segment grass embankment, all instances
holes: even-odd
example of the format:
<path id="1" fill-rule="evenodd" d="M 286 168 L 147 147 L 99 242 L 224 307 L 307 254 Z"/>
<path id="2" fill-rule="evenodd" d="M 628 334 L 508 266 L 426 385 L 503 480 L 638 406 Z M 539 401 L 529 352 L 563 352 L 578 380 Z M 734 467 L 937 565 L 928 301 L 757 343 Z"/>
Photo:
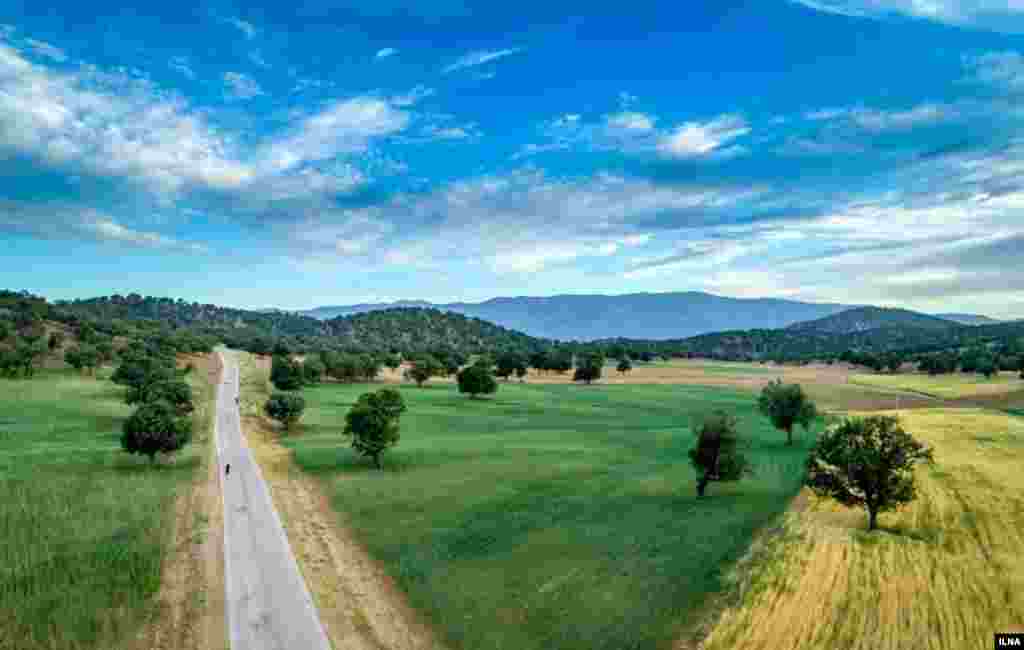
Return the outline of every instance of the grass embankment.
<path id="1" fill-rule="evenodd" d="M 122 453 L 119 442 L 122 422 L 131 411 L 123 402 L 124 389 L 109 382 L 61 370 L 43 370 L 30 380 L 0 380 L 0 648 L 22 650 L 116 648 L 124 644 L 152 612 L 155 597 L 161 586 L 161 567 L 173 521 L 175 496 L 191 481 L 200 462 L 207 428 L 197 425 L 197 440 L 172 462 L 150 467 L 148 461 Z"/>
<path id="2" fill-rule="evenodd" d="M 918 469 L 920 498 L 900 512 L 880 515 L 880 532 L 866 533 L 866 514 L 811 497 L 805 511 L 787 514 L 782 534 L 769 538 L 734 577 L 742 584 L 742 598 L 720 620 L 707 645 L 707 650 L 742 648 L 774 650 L 833 648 L 893 650 L 911 647 L 931 650 L 991 648 L 994 631 L 1024 631 L 1024 566 L 1019 557 L 1024 544 L 1024 477 L 1019 470 L 1024 457 L 1024 420 L 988 411 L 967 409 L 936 409 L 898 412 L 910 433 L 935 447 L 936 466 Z"/>
<path id="3" fill-rule="evenodd" d="M 799 486 L 805 449 L 784 447 L 782 435 L 757 414 L 751 394 L 719 388 L 671 386 L 577 386 L 503 384 L 494 400 L 468 400 L 448 384 L 400 388 L 410 408 L 402 421 L 402 444 L 385 457 L 385 472 L 375 471 L 354 454 L 340 434 L 345 414 L 360 393 L 380 386 L 324 385 L 303 390 L 309 406 L 299 435 L 282 439 L 294 451 L 297 464 L 321 479 L 342 519 L 452 647 L 477 649 L 668 648 L 718 586 L 723 565 L 744 552 L 756 530 L 783 510 Z M 752 438 L 757 475 L 739 484 L 712 485 L 709 497 L 698 501 L 686 452 L 693 440 L 688 424 L 693 413 L 721 407 L 739 416 L 741 431 Z"/>
<path id="4" fill-rule="evenodd" d="M 1004 372 L 988 380 L 983 375 L 958 373 L 948 375 L 932 376 L 920 374 L 875 375 L 861 374 L 852 376 L 850 381 L 860 385 L 910 391 L 938 398 L 952 400 L 979 397 L 986 397 L 1024 391 L 1024 381 L 1018 377 L 1019 373 Z"/>

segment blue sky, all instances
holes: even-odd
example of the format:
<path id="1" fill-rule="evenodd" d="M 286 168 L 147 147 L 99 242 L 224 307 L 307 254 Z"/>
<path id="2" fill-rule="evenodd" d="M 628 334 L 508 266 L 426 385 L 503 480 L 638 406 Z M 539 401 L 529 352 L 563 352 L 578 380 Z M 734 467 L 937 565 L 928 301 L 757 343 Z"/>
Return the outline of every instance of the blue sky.
<path id="1" fill-rule="evenodd" d="M 928 311 L 976 311 L 999 317 L 1024 317 L 1024 3 L 1020 0 L 792 0 L 600 3 L 566 2 L 337 2 L 304 0 L 267 4 L 158 3 L 141 10 L 106 0 L 52 5 L 7 0 L 0 12 L 0 285 L 62 298 L 134 291 L 237 306 L 295 308 L 393 299 L 480 300 L 495 296 L 702 290 L 720 294 L 907 306 Z"/>

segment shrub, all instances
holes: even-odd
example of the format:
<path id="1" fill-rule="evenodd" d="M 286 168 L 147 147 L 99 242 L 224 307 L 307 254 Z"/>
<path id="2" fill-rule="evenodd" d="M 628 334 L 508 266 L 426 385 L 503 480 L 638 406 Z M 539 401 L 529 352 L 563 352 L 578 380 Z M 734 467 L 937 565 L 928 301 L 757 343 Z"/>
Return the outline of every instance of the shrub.
<path id="1" fill-rule="evenodd" d="M 264 411 L 267 416 L 282 423 L 286 430 L 290 430 L 300 419 L 305 409 L 305 399 L 297 394 L 278 392 L 273 394 L 264 405 Z"/>
<path id="2" fill-rule="evenodd" d="M 736 428 L 736 419 L 727 413 L 719 411 L 702 417 L 695 423 L 696 446 L 687 453 L 697 474 L 697 492 L 699 497 L 703 497 L 708 484 L 713 481 L 738 481 L 745 475 L 752 473 L 750 464 L 742 450 Z"/>

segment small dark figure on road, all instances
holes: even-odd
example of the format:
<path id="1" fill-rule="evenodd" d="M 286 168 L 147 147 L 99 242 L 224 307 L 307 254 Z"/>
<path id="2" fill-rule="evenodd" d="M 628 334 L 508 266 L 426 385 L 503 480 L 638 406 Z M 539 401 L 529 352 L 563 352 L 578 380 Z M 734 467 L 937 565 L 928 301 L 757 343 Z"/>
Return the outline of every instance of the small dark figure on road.
<path id="1" fill-rule="evenodd" d="M 225 476 L 226 474 L 226 476 L 230 474 L 230 468 L 231 466 L 229 462 L 226 466 Z"/>

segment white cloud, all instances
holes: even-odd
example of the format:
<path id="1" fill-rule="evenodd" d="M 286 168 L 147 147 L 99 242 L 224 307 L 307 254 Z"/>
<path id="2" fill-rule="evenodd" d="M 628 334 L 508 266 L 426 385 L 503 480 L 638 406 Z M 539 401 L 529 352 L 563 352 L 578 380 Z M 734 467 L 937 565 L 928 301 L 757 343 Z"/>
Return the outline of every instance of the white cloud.
<path id="1" fill-rule="evenodd" d="M 433 266 L 460 262 L 484 267 L 495 274 L 533 272 L 587 258 L 609 257 L 649 243 L 653 235 L 641 225 L 674 211 L 698 212 L 745 200 L 749 195 L 739 192 L 702 188 L 674 189 L 609 174 L 583 179 L 555 179 L 529 167 L 506 175 L 482 177 L 456 182 L 427 195 L 414 194 L 396 197 L 391 203 L 371 209 L 366 214 L 376 220 L 400 224 L 393 237 L 374 249 L 380 264 L 403 260 L 415 266 Z"/>
<path id="2" fill-rule="evenodd" d="M 194 80 L 197 76 L 186 58 L 181 56 L 177 56 L 170 59 L 168 63 L 169 67 L 179 72 L 189 79 Z"/>
<path id="3" fill-rule="evenodd" d="M 906 110 L 887 110 L 862 107 L 848 108 L 827 108 L 809 112 L 805 114 L 806 119 L 813 121 L 827 121 L 844 120 L 861 129 L 872 132 L 879 132 L 911 129 L 918 126 L 941 123 L 959 117 L 959 111 L 952 104 L 924 103 Z"/>
<path id="4" fill-rule="evenodd" d="M 157 232 L 135 229 L 124 225 L 106 213 L 95 209 L 63 204 L 27 203 L 0 200 L 0 231 L 11 231 L 47 239 L 83 238 L 91 241 L 115 243 L 134 247 L 171 250 L 194 253 L 208 252 L 207 248 L 200 243 L 182 241 Z"/>
<path id="5" fill-rule="evenodd" d="M 738 138 L 748 134 L 751 130 L 743 118 L 735 115 L 724 115 L 708 122 L 688 122 L 678 127 L 670 134 L 662 138 L 659 148 L 664 154 L 675 157 L 692 157 L 705 156 L 721 150 L 726 145 Z"/>
<path id="6" fill-rule="evenodd" d="M 68 58 L 64 51 L 56 47 L 45 42 L 33 39 L 26 39 L 25 43 L 32 51 L 39 55 L 53 60 L 60 63 L 66 62 Z"/>
<path id="7" fill-rule="evenodd" d="M 1024 15 L 1024 3 L 1020 0 L 789 0 L 793 2 L 818 11 L 854 17 L 867 17 L 882 18 L 893 15 L 901 15 L 956 25 L 980 27 L 1000 31 L 1020 31 L 1024 25 L 1020 20 Z"/>
<path id="8" fill-rule="evenodd" d="M 229 95 L 237 99 L 249 99 L 263 94 L 262 90 L 256 81 L 250 77 L 244 74 L 235 72 L 227 72 L 222 76 Z"/>
<path id="9" fill-rule="evenodd" d="M 406 93 L 391 97 L 390 103 L 398 107 L 405 107 L 414 105 L 420 101 L 435 94 L 435 90 L 422 85 L 418 85 Z"/>
<path id="10" fill-rule="evenodd" d="M 492 51 L 478 51 L 467 54 L 461 57 L 453 63 L 444 68 L 443 72 L 447 74 L 462 69 L 478 66 L 522 51 L 522 48 L 507 49 Z"/>
<path id="11" fill-rule="evenodd" d="M 380 59 L 390 57 L 398 53 L 398 50 L 394 48 L 384 48 L 377 51 L 375 58 Z"/>
<path id="12" fill-rule="evenodd" d="M 258 31 L 256 27 L 251 23 L 243 20 L 237 17 L 231 17 L 224 20 L 226 22 L 234 27 L 244 34 L 247 39 L 252 39 L 257 35 Z"/>
<path id="13" fill-rule="evenodd" d="M 654 129 L 655 118 L 643 113 L 635 112 L 622 112 L 606 116 L 606 122 L 609 127 L 613 129 L 618 129 L 643 132 L 650 131 Z"/>
<path id="14" fill-rule="evenodd" d="M 260 52 L 255 50 L 250 52 L 248 56 L 253 63 L 258 66 L 266 69 L 271 67 L 269 63 L 265 59 Z"/>
<path id="15" fill-rule="evenodd" d="M 480 135 L 473 123 L 465 126 L 461 126 L 443 127 L 435 125 L 429 125 L 423 129 L 423 134 L 432 139 L 445 140 L 457 140 L 478 137 Z"/>
<path id="16" fill-rule="evenodd" d="M 1024 90 L 1024 57 L 1019 52 L 1011 51 L 1003 51 L 999 52 L 989 52 L 981 55 L 965 57 L 964 63 L 971 72 L 975 81 L 995 86 L 1006 90 L 1019 91 Z"/>
<path id="17" fill-rule="evenodd" d="M 58 167 L 76 166 L 90 173 L 136 179 L 157 192 L 175 192 L 192 183 L 216 189 L 236 188 L 252 179 L 252 170 L 232 156 L 230 143 L 182 100 L 156 92 L 147 83 L 121 76 L 102 73 L 85 66 L 76 73 L 56 73 L 27 61 L 14 49 L 0 44 L 0 150 L 15 151 L 32 156 Z"/>
<path id="18" fill-rule="evenodd" d="M 407 112 L 396 108 L 386 101 L 368 97 L 357 97 L 350 99 L 334 102 L 318 113 L 303 120 L 290 135 L 272 144 L 262 152 L 262 166 L 279 172 L 294 168 L 305 162 L 330 159 L 342 153 L 364 152 L 372 139 L 400 132 L 408 126 L 411 117 Z"/>

